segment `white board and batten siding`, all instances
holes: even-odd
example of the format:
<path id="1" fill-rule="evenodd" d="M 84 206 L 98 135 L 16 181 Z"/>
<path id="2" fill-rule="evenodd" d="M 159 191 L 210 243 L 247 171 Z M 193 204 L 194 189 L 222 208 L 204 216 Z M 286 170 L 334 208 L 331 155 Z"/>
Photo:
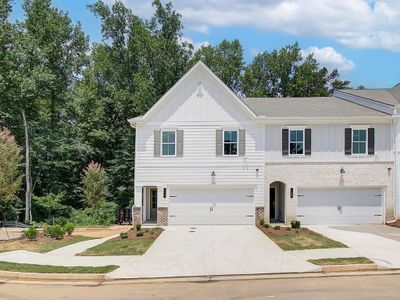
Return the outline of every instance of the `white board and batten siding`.
<path id="1" fill-rule="evenodd" d="M 141 186 L 159 186 L 158 206 L 169 207 L 169 211 L 174 209 L 170 196 L 178 190 L 182 191 L 181 187 L 192 189 L 193 193 L 189 194 L 185 191 L 188 200 L 195 194 L 204 192 L 208 199 L 206 204 L 199 204 L 209 209 L 210 203 L 216 202 L 212 190 L 218 195 L 223 191 L 219 199 L 231 198 L 230 187 L 241 187 L 240 193 L 249 194 L 251 189 L 253 214 L 255 205 L 264 206 L 264 125 L 256 122 L 240 104 L 212 78 L 200 68 L 193 72 L 175 89 L 169 94 L 167 99 L 157 110 L 150 114 L 148 120 L 136 125 L 136 158 L 135 173 L 136 199 L 141 199 Z M 246 137 L 246 151 L 245 156 L 216 156 L 216 131 L 222 129 L 244 129 Z M 183 157 L 154 157 L 154 131 L 163 129 L 174 130 L 183 130 Z M 162 197 L 162 187 L 168 187 L 167 198 Z M 215 214 L 220 212 L 224 214 L 222 201 L 219 210 L 215 209 Z M 249 198 L 240 205 L 245 208 Z M 237 198 L 233 197 L 232 202 L 240 202 Z M 214 181 L 210 174 L 215 171 Z M 235 209 L 229 213 L 235 215 Z M 179 209 L 186 209 L 183 204 Z M 199 201 L 196 197 L 194 204 Z"/>
<path id="2" fill-rule="evenodd" d="M 375 128 L 375 155 L 356 155 L 358 156 L 345 155 L 344 150 L 344 129 L 352 125 L 325 124 L 324 125 L 310 125 L 305 128 L 311 128 L 312 141 L 311 144 L 312 155 L 308 156 L 296 157 L 286 156 L 282 156 L 282 128 L 287 128 L 281 125 L 267 125 L 265 132 L 265 140 L 266 162 L 296 162 L 300 161 L 309 162 L 362 162 L 375 161 L 382 162 L 393 161 L 391 124 L 372 124 L 369 126 Z"/>

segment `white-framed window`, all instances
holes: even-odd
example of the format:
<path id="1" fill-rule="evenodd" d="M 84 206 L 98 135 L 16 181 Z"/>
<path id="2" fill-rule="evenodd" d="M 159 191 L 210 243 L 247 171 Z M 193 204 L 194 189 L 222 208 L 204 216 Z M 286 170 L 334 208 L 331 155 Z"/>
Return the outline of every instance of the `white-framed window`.
<path id="1" fill-rule="evenodd" d="M 290 129 L 289 132 L 289 154 L 292 155 L 304 155 L 304 129 Z"/>
<path id="2" fill-rule="evenodd" d="M 363 128 L 362 129 L 358 128 L 353 128 L 352 131 L 352 154 L 367 154 L 367 144 L 368 136 L 367 138 L 368 133 L 367 129 Z"/>
<path id="3" fill-rule="evenodd" d="M 223 155 L 226 156 L 237 156 L 238 154 L 238 130 L 223 130 Z"/>
<path id="4" fill-rule="evenodd" d="M 162 130 L 161 133 L 161 156 L 176 156 L 176 131 L 174 130 Z"/>

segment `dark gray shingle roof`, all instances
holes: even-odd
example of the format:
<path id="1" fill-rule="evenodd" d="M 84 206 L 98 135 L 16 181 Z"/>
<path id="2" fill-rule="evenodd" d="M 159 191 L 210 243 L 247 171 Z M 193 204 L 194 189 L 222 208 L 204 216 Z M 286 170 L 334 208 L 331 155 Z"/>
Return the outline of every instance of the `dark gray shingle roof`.
<path id="1" fill-rule="evenodd" d="M 356 96 L 373 100 L 379 102 L 394 106 L 400 104 L 400 84 L 388 89 L 374 89 L 354 90 L 348 89 L 340 90 L 343 92 Z"/>
<path id="2" fill-rule="evenodd" d="M 388 114 L 378 111 L 334 97 L 306 97 L 304 98 L 242 98 L 242 101 L 253 111 L 258 115 L 264 115 L 268 117 L 347 117 L 370 116 L 388 116 Z"/>

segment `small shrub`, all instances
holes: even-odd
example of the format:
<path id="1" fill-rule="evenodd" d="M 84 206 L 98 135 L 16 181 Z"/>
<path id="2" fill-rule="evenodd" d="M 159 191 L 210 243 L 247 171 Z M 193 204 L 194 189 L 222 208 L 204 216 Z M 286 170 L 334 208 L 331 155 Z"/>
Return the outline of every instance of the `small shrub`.
<path id="1" fill-rule="evenodd" d="M 136 237 L 141 237 L 145 234 L 141 231 L 138 231 L 136 234 Z"/>
<path id="2" fill-rule="evenodd" d="M 65 224 L 64 227 L 65 232 L 70 236 L 73 232 L 75 228 L 75 225 L 73 223 L 69 222 Z"/>
<path id="3" fill-rule="evenodd" d="M 49 233 L 52 238 L 61 239 L 64 237 L 65 232 L 63 228 L 59 225 L 55 225 L 53 226 L 49 226 Z"/>
<path id="4" fill-rule="evenodd" d="M 293 229 L 297 229 L 300 228 L 300 224 L 301 225 L 300 221 L 296 220 L 294 220 L 291 222 L 291 226 Z"/>
<path id="5" fill-rule="evenodd" d="M 264 219 L 260 219 L 259 223 L 261 227 L 262 226 L 263 226 L 265 222 L 264 223 Z"/>
<path id="6" fill-rule="evenodd" d="M 264 228 L 269 228 L 269 224 L 266 223 L 264 224 L 263 225 Z"/>
<path id="7" fill-rule="evenodd" d="M 29 239 L 29 240 L 33 240 L 37 237 L 38 233 L 36 228 L 34 227 L 29 227 L 25 232 L 25 237 Z"/>
<path id="8" fill-rule="evenodd" d="M 128 233 L 126 232 L 121 232 L 120 234 L 120 238 L 123 239 L 127 239 L 128 237 Z"/>
<path id="9" fill-rule="evenodd" d="M 275 227 L 274 225 L 274 230 L 280 230 L 281 228 L 281 226 L 277 225 Z"/>
<path id="10" fill-rule="evenodd" d="M 138 233 L 141 229 L 141 224 L 139 223 L 135 225 L 136 231 L 138 231 Z"/>
<path id="11" fill-rule="evenodd" d="M 286 230 L 289 231 L 292 229 L 290 227 L 286 227 Z"/>
<path id="12" fill-rule="evenodd" d="M 43 232 L 44 236 L 48 236 L 50 235 L 49 232 L 49 226 L 46 222 L 44 225 L 43 223 L 42 229 L 43 227 Z"/>

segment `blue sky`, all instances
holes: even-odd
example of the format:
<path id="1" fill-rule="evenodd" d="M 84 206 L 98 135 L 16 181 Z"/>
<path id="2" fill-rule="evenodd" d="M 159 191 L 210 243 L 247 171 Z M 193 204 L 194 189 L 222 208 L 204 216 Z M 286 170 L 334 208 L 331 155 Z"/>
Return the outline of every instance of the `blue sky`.
<path id="1" fill-rule="evenodd" d="M 184 38 L 194 43 L 195 48 L 208 43 L 214 45 L 225 39 L 239 39 L 243 45 L 246 61 L 250 62 L 257 53 L 280 48 L 298 41 L 305 54 L 313 53 L 320 63 L 329 69 L 338 68 L 342 78 L 350 80 L 353 86 L 363 85 L 369 88 L 390 87 L 400 82 L 400 0 L 383 0 L 379 1 L 363 0 L 205 0 L 198 1 L 182 0 L 173 0 L 174 7 L 182 14 L 184 26 Z M 53 4 L 60 9 L 67 11 L 73 22 L 80 21 L 86 34 L 90 36 L 91 43 L 101 41 L 100 23 L 85 6 L 95 0 L 53 0 Z M 123 2 L 142 18 L 149 18 L 152 13 L 151 0 L 123 0 Z M 23 19 L 22 0 L 14 0 L 13 19 Z M 116 0 L 104 0 L 108 3 L 112 3 Z"/>

